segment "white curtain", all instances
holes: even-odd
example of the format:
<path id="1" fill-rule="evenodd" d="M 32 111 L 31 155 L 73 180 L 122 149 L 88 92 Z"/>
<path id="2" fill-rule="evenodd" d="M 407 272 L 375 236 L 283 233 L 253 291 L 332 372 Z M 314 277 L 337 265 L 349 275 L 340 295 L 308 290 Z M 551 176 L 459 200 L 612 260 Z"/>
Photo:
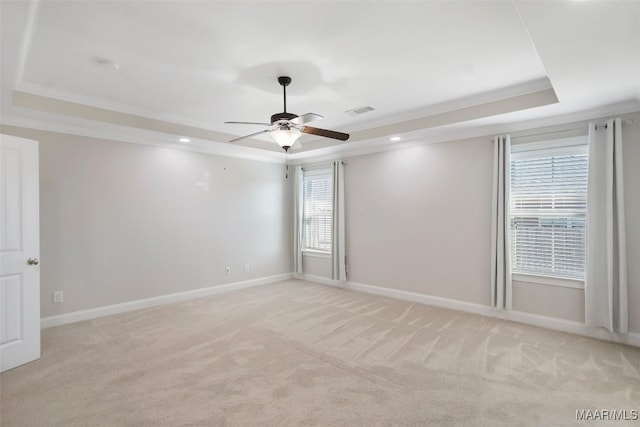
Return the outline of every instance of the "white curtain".
<path id="1" fill-rule="evenodd" d="M 493 197 L 492 202 L 491 247 L 491 262 L 492 306 L 499 308 L 511 309 L 511 281 L 508 213 L 509 205 L 509 176 L 511 143 L 510 136 L 499 136 L 494 139 Z"/>
<path id="2" fill-rule="evenodd" d="M 346 264 L 345 237 L 344 176 L 344 165 L 342 161 L 335 161 L 333 164 L 333 210 L 332 233 L 332 269 L 331 280 L 346 281 Z"/>
<path id="3" fill-rule="evenodd" d="M 607 121 L 605 129 L 592 123 L 589 126 L 589 158 L 587 216 L 587 260 L 585 286 L 585 320 L 587 325 L 604 327 L 613 332 L 628 333 L 628 301 L 626 247 L 625 234 L 622 139 L 621 120 L 618 118 Z"/>
<path id="4" fill-rule="evenodd" d="M 293 269 L 295 277 L 299 277 L 303 272 L 302 262 L 303 232 L 303 188 L 304 184 L 303 177 L 303 170 L 301 166 L 296 166 L 294 172 L 294 187 L 293 191 L 294 207 L 294 213 L 293 218 L 294 222 L 293 227 L 294 232 L 293 235 L 294 240 L 293 249 L 294 260 L 293 265 Z"/>

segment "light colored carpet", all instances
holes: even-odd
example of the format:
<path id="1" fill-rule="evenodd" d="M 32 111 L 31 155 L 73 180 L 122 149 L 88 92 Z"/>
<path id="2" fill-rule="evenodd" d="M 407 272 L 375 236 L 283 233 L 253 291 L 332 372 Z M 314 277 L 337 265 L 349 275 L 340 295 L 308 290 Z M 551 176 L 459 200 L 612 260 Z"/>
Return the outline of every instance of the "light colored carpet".
<path id="1" fill-rule="evenodd" d="M 1 426 L 66 426 L 297 425 L 346 425 L 353 426 L 430 425 L 437 426 L 590 425 L 576 420 L 576 409 L 640 409 L 640 349 L 493 319 L 298 281 L 289 281 L 207 298 L 43 330 L 42 359 L 1 375 Z M 615 425 L 638 425 L 619 420 Z"/>

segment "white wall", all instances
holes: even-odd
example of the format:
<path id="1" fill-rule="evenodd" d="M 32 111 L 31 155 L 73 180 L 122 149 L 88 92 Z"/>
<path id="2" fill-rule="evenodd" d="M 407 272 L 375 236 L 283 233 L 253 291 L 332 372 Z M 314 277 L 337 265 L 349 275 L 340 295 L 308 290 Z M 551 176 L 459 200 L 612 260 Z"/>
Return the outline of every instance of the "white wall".
<path id="1" fill-rule="evenodd" d="M 489 271 L 489 255 L 492 171 L 493 148 L 490 141 L 479 139 L 421 146 L 347 159 L 345 171 L 347 253 L 349 268 L 349 280 L 357 282 L 481 304 L 490 304 Z"/>
<path id="2" fill-rule="evenodd" d="M 556 286 L 545 284 L 527 282 L 514 280 L 512 286 L 512 310 L 519 311 L 584 323 L 584 313 L 585 307 L 584 290 L 575 288 Z"/>
<path id="3" fill-rule="evenodd" d="M 236 159 L 191 152 L 22 129 L 4 126 L 2 132 L 40 141 L 41 293 L 42 317 L 156 296 L 291 272 L 290 185 L 285 179 L 283 165 Z M 51 292 L 64 290 L 64 304 L 51 304 Z M 245 274 L 243 266 L 250 263 L 250 271 Z M 225 266 L 231 267 L 231 275 L 225 275 Z"/>
<path id="4" fill-rule="evenodd" d="M 490 225 L 493 147 L 486 138 L 420 146 L 350 158 L 346 160 L 345 173 L 347 255 L 350 281 L 481 304 L 490 305 L 490 290 L 488 286 Z M 304 273 L 327 277 L 330 273 L 330 260 L 311 260 L 304 256 Z"/>
<path id="5" fill-rule="evenodd" d="M 283 167 L 279 165 L 22 129 L 4 126 L 2 132 L 40 141 L 41 167 L 42 313 L 46 316 L 291 271 L 291 183 L 284 180 Z M 491 302 L 489 283 L 492 145 L 489 137 L 408 148 L 349 158 L 345 170 L 347 225 L 347 253 L 350 281 L 487 305 Z M 640 114 L 634 114 L 635 123 L 623 127 L 630 315 L 630 330 L 640 333 L 640 262 L 640 186 Z M 514 284 L 514 306 L 516 310 L 576 321 L 583 321 L 583 291 L 525 283 Z M 329 259 L 304 256 L 304 273 L 328 277 L 330 273 Z M 51 305 L 51 291 L 65 290 L 65 304 Z M 204 181 L 205 172 L 209 172 L 209 191 L 197 183 Z M 252 265 L 248 274 L 241 269 L 246 262 Z M 233 268 L 230 277 L 224 274 L 225 265 Z"/>
<path id="6" fill-rule="evenodd" d="M 317 276 L 326 278 L 330 278 L 331 274 L 331 262 L 329 256 L 320 256 L 312 254 L 311 255 L 303 253 L 303 273 L 309 275 Z"/>
<path id="7" fill-rule="evenodd" d="M 486 305 L 490 305 L 490 225 L 493 152 L 490 137 L 414 147 L 346 159 L 345 177 L 348 280 L 355 282 Z M 640 262 L 640 215 L 640 114 L 624 116 L 635 119 L 634 123 L 623 126 L 629 288 L 630 330 L 640 333 Z M 549 285 L 515 282 L 513 290 L 513 310 L 580 322 L 584 322 L 584 291 L 580 289 L 554 287 Z M 328 276 L 330 269 L 329 260 L 306 261 L 304 273 Z"/>

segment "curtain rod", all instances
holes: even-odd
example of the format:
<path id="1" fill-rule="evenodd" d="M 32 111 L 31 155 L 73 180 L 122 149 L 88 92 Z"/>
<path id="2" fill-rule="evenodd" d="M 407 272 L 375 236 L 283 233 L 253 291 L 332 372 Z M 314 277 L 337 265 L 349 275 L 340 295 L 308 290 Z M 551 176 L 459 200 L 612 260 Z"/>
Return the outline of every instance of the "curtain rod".
<path id="1" fill-rule="evenodd" d="M 625 118 L 627 119 L 622 119 L 620 123 L 621 123 L 621 127 L 625 127 L 626 126 L 634 123 L 636 121 L 632 118 Z M 595 129 L 598 130 L 598 128 L 602 128 L 603 126 L 606 130 L 607 128 L 607 123 L 605 122 L 606 123 L 597 124 L 595 125 Z"/>
<path id="2" fill-rule="evenodd" d="M 344 167 L 345 166 L 348 164 L 346 161 L 340 161 Z M 316 168 L 312 168 L 312 170 L 318 168 L 316 169 L 323 169 L 323 167 L 316 167 Z M 300 168 L 304 171 L 305 170 L 304 166 L 303 166 Z"/>

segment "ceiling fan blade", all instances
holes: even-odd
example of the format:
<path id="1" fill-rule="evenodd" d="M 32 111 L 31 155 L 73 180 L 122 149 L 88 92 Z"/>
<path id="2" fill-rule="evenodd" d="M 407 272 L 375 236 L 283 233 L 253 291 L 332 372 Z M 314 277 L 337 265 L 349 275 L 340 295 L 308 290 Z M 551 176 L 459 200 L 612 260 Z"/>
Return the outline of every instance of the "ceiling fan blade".
<path id="1" fill-rule="evenodd" d="M 312 127 L 305 126 L 300 128 L 300 131 L 304 133 L 321 136 L 323 137 L 335 139 L 343 141 L 347 141 L 350 135 L 348 134 L 335 131 L 328 130 Z"/>
<path id="2" fill-rule="evenodd" d="M 268 130 L 265 130 L 251 134 L 237 138 L 234 139 L 229 141 L 231 143 L 241 140 L 254 137 L 271 131 L 271 129 L 266 129 Z"/>
<path id="3" fill-rule="evenodd" d="M 269 123 L 249 122 L 245 122 L 231 121 L 226 121 L 225 124 L 241 124 L 258 125 L 271 126 L 271 124 Z"/>
<path id="4" fill-rule="evenodd" d="M 313 113 L 306 113 L 306 114 L 299 116 L 298 117 L 291 120 L 290 121 L 290 122 L 295 124 L 300 125 L 316 120 L 323 119 L 324 117 L 320 115 Z"/>

